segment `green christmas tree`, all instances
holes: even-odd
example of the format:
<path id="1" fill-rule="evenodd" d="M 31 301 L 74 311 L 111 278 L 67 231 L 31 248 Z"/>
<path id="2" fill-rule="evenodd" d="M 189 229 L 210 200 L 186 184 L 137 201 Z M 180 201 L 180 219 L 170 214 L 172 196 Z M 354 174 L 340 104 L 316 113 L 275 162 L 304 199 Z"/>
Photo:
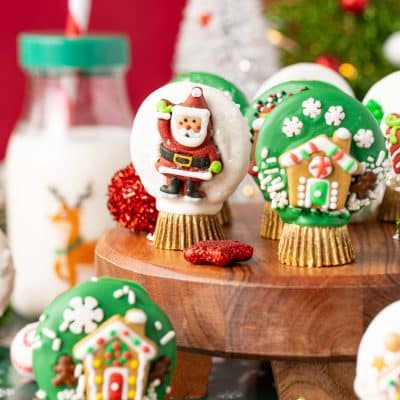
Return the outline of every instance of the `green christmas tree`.
<path id="1" fill-rule="evenodd" d="M 268 16 L 273 23 L 276 30 L 270 31 L 270 39 L 282 48 L 282 62 L 287 65 L 299 62 L 309 61 L 324 64 L 336 69 L 347 79 L 354 89 L 358 97 L 362 98 L 372 84 L 386 75 L 394 71 L 396 67 L 390 64 L 383 54 L 383 43 L 394 32 L 400 30 L 400 0 L 394 0 L 312 0 L 280 0 L 269 9 Z M 351 9 L 348 3 L 355 4 L 358 9 Z"/>

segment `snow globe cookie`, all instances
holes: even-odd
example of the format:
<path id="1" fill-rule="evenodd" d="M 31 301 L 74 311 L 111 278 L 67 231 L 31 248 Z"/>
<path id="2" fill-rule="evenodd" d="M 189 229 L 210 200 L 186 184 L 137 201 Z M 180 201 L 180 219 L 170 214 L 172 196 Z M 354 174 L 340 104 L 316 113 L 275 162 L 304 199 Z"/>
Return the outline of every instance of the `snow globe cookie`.
<path id="1" fill-rule="evenodd" d="M 320 88 L 324 87 L 328 90 L 336 89 L 328 83 L 311 81 L 306 82 L 302 81 L 294 81 L 292 82 L 285 82 L 271 88 L 259 96 L 251 103 L 246 112 L 252 141 L 252 147 L 248 174 L 253 177 L 257 185 L 260 189 L 265 200 L 260 229 L 260 236 L 267 239 L 275 240 L 280 239 L 284 224 L 275 207 L 270 206 L 275 202 L 266 189 L 265 172 L 260 172 L 256 164 L 256 149 L 259 133 L 264 123 L 270 116 L 274 112 L 289 98 L 295 94 L 314 87 Z M 276 136 L 275 132 L 271 131 L 270 134 Z"/>
<path id="2" fill-rule="evenodd" d="M 235 103 L 220 90 L 209 86 L 187 82 L 173 82 L 150 94 L 138 110 L 133 126 L 131 138 L 131 152 L 133 164 L 145 188 L 156 200 L 156 204 L 159 214 L 154 234 L 154 246 L 160 249 L 182 250 L 202 240 L 223 240 L 223 232 L 217 216 L 223 204 L 234 191 L 246 174 L 250 144 L 246 120 Z"/>
<path id="3" fill-rule="evenodd" d="M 400 147 L 399 143 L 400 137 L 400 110 L 398 98 L 398 94 L 400 89 L 400 72 L 398 71 L 383 78 L 372 86 L 366 95 L 363 101 L 377 116 L 378 122 L 380 122 L 382 132 L 386 139 L 386 144 L 389 154 L 389 165 L 386 183 L 386 189 L 379 212 L 379 219 L 386 222 L 396 222 L 400 217 Z"/>
<path id="4" fill-rule="evenodd" d="M 357 395 L 360 400 L 395 400 L 400 399 L 400 301 L 397 301 L 384 308 L 374 319 L 368 327 L 361 341 L 358 352 L 354 388 Z"/>
<path id="5" fill-rule="evenodd" d="M 291 95 L 270 113 L 261 126 L 256 143 L 255 158 L 258 175 L 264 195 L 272 199 L 272 207 L 277 210 L 285 223 L 279 245 L 279 259 L 281 263 L 301 267 L 316 267 L 340 265 L 352 262 L 355 258 L 347 228 L 351 215 L 369 204 L 385 175 L 383 166 L 386 156 L 384 139 L 372 114 L 360 103 L 340 90 L 321 82 L 303 82 L 305 89 Z"/>
<path id="6" fill-rule="evenodd" d="M 35 397 L 41 400 L 80 399 L 105 399 L 120 400 L 163 399 L 168 391 L 176 360 L 176 346 L 175 333 L 167 316 L 151 299 L 145 290 L 139 285 L 133 282 L 109 278 L 100 278 L 78 285 L 56 298 L 46 309 L 40 319 L 33 345 L 33 370 L 39 389 Z"/>
<path id="7" fill-rule="evenodd" d="M 271 76 L 262 84 L 255 97 L 259 96 L 274 86 L 287 82 L 294 81 L 321 81 L 329 83 L 351 96 L 354 97 L 354 93 L 351 87 L 345 79 L 339 74 L 333 70 L 325 66 L 315 63 L 305 62 L 303 63 L 296 63 L 283 68 Z"/>
<path id="8" fill-rule="evenodd" d="M 231 98 L 234 103 L 238 106 L 242 114 L 244 115 L 248 106 L 248 103 L 246 97 L 240 89 L 232 83 L 218 75 L 206 72 L 194 71 L 193 72 L 179 73 L 174 79 L 175 82 L 186 81 L 210 86 L 220 90 L 227 96 Z M 227 225 L 231 222 L 232 214 L 228 201 L 225 201 L 221 210 L 218 214 L 218 218 L 222 226 L 223 225 Z M 240 185 L 231 198 L 235 198 L 237 192 L 241 190 L 241 186 L 245 185 L 246 176 L 244 180 Z M 251 182 L 246 182 L 249 184 L 254 184 Z"/>

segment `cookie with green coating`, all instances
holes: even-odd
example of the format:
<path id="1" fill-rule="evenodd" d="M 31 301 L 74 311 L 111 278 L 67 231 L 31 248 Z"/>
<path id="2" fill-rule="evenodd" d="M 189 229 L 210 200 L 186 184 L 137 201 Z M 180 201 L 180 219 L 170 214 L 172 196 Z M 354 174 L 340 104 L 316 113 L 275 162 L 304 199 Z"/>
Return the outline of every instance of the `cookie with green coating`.
<path id="1" fill-rule="evenodd" d="M 175 333 L 167 316 L 151 299 L 145 290 L 139 285 L 133 282 L 110 278 L 101 278 L 83 283 L 59 296 L 48 306 L 42 315 L 37 329 L 33 346 L 33 367 L 39 390 L 35 396 L 39 399 L 60 400 L 75 399 L 152 400 L 163 399 L 170 389 L 171 375 L 175 367 L 176 359 L 176 346 Z"/>
<path id="2" fill-rule="evenodd" d="M 385 178 L 385 167 L 387 156 L 384 139 L 373 116 L 361 103 L 337 89 L 329 89 L 321 82 L 304 82 L 305 89 L 290 96 L 271 112 L 261 126 L 256 144 L 255 159 L 260 186 L 265 198 L 272 200 L 272 208 L 277 210 L 284 222 L 291 226 L 285 226 L 281 240 L 281 261 L 290 265 L 308 266 L 337 265 L 347 263 L 355 258 L 350 250 L 346 257 L 337 259 L 334 253 L 331 257 L 320 257 L 316 265 L 313 257 L 308 257 L 305 251 L 303 261 L 295 260 L 290 247 L 284 247 L 284 243 L 289 243 L 287 234 L 290 230 L 302 244 L 300 230 L 293 227 L 317 228 L 309 234 L 308 239 L 321 227 L 338 228 L 346 226 L 352 214 L 369 204 L 375 197 L 380 184 Z M 340 234 L 344 238 L 346 249 L 351 248 L 345 230 L 340 230 Z M 329 251 L 340 251 L 331 247 Z M 312 246 L 315 250 L 319 246 Z"/>

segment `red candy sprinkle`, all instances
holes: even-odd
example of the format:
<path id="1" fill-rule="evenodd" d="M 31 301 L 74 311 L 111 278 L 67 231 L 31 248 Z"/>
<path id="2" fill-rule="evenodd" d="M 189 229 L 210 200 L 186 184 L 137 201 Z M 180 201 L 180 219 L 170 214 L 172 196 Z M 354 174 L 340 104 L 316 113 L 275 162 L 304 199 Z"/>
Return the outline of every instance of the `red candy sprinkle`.
<path id="1" fill-rule="evenodd" d="M 127 360 L 131 359 L 132 356 L 130 352 L 125 352 L 123 355 L 123 357 Z"/>
<path id="2" fill-rule="evenodd" d="M 142 348 L 143 352 L 148 353 L 150 350 L 151 349 L 147 346 L 145 346 Z"/>
<path id="3" fill-rule="evenodd" d="M 220 266 L 225 266 L 240 261 L 245 261 L 251 258 L 253 254 L 253 248 L 246 243 L 233 240 L 223 240 L 219 241 L 202 241 L 184 250 L 184 258 L 189 262 L 193 264 L 208 264 Z"/>
<path id="4" fill-rule="evenodd" d="M 129 334 L 130 333 L 126 330 L 125 330 L 122 332 L 123 336 L 128 336 Z"/>
<path id="5" fill-rule="evenodd" d="M 112 364 L 114 365 L 112 366 L 121 366 L 121 362 L 118 360 L 114 360 Z"/>
<path id="6" fill-rule="evenodd" d="M 115 350 L 120 350 L 120 344 L 119 342 L 115 342 L 114 344 L 113 342 L 112 348 Z"/>
<path id="7" fill-rule="evenodd" d="M 105 358 L 108 359 L 112 359 L 113 358 L 113 354 L 111 352 L 107 352 L 106 354 L 105 352 Z"/>
<path id="8" fill-rule="evenodd" d="M 97 340 L 97 344 L 101 346 L 104 345 L 105 341 L 103 338 L 98 338 Z"/>

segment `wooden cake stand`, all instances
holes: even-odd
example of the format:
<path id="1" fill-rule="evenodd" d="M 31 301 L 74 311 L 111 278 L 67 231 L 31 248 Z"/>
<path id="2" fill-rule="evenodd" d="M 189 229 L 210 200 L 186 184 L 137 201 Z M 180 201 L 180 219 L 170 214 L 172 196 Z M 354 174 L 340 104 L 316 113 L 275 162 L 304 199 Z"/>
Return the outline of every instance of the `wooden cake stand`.
<path id="1" fill-rule="evenodd" d="M 233 207 L 233 225 L 226 229 L 226 237 L 246 241 L 254 246 L 254 257 L 249 262 L 229 268 L 192 265 L 184 260 L 181 252 L 156 250 L 145 236 L 132 234 L 119 227 L 106 233 L 99 241 L 96 252 L 97 274 L 129 279 L 141 283 L 169 316 L 176 330 L 179 349 L 178 365 L 173 384 L 173 397 L 198 398 L 205 394 L 212 355 L 266 359 L 272 360 L 279 398 L 283 400 L 294 400 L 301 396 L 308 400 L 355 400 L 352 387 L 355 373 L 355 360 L 360 340 L 369 322 L 383 307 L 400 298 L 400 243 L 393 239 L 394 225 L 374 223 L 350 226 L 350 231 L 357 258 L 355 263 L 347 266 L 316 269 L 305 269 L 283 266 L 277 262 L 277 242 L 259 238 L 261 206 L 241 205 Z"/>

